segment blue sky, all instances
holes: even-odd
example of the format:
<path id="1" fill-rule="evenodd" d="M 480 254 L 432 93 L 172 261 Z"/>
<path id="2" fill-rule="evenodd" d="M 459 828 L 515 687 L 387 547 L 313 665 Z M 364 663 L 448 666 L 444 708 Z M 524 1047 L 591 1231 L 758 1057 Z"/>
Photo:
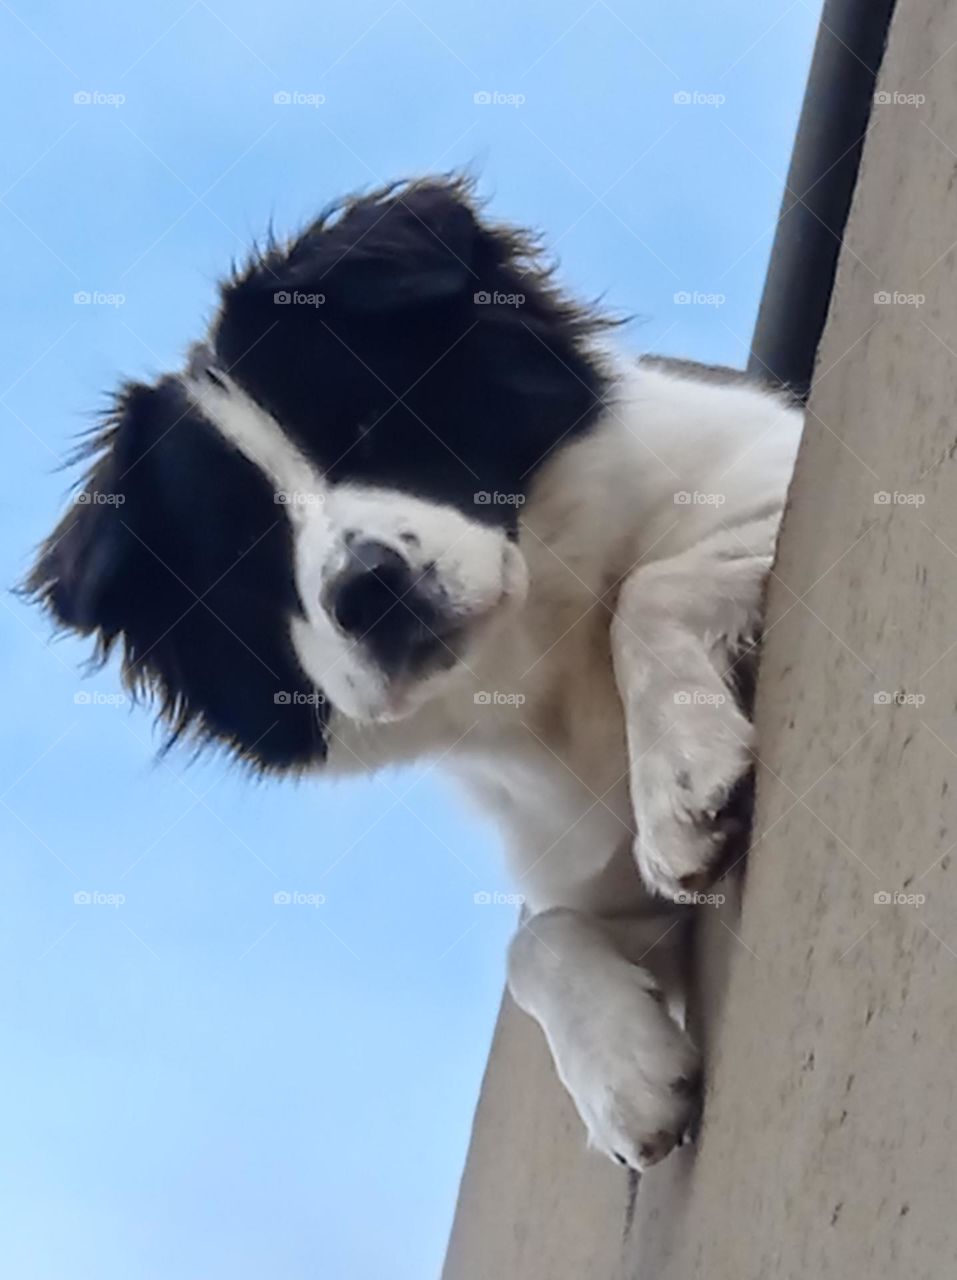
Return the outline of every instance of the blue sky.
<path id="1" fill-rule="evenodd" d="M 513 909 L 474 902 L 479 891 L 507 890 L 493 835 L 427 768 L 346 784 L 253 784 L 219 760 L 158 759 L 149 715 L 121 703 L 114 669 L 81 679 L 82 645 L 51 639 L 44 621 L 8 596 L 0 608 L 2 913 L 0 1012 L 8 1047 L 0 1066 L 0 1228 L 6 1272 L 19 1280 L 420 1279 L 438 1275 L 502 978 Z M 0 152 L 0 220 L 7 302 L 0 366 L 6 459 L 0 515 L 0 579 L 12 585 L 60 509 L 69 480 L 57 467 L 119 376 L 148 376 L 175 365 L 210 313 L 214 281 L 269 222 L 290 231 L 331 197 L 392 177 L 468 164 L 500 217 L 540 227 L 560 257 L 567 286 L 635 317 L 625 337 L 636 348 L 741 364 L 746 356 L 820 6 L 815 0 L 681 0 L 642 5 L 564 0 L 536 6 L 496 0 L 467 8 L 428 0 L 353 0 L 349 5 L 162 0 L 139 6 L 105 0 L 0 0 L 3 118 L 10 121 Z"/>

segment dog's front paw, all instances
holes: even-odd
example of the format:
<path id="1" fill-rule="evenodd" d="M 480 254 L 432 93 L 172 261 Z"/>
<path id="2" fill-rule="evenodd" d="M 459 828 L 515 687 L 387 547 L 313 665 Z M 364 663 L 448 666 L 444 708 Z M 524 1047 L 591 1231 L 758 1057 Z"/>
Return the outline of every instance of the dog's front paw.
<path id="1" fill-rule="evenodd" d="M 567 1088 L 588 1131 L 590 1144 L 621 1164 L 643 1171 L 662 1160 L 682 1140 L 698 1113 L 700 1089 L 700 1058 L 690 1039 L 666 1013 L 656 993 L 647 989 L 641 971 L 629 965 L 614 993 L 603 993 L 602 1003 L 588 1018 L 576 1020 L 567 1039 L 552 1045 L 559 1076 Z"/>
<path id="2" fill-rule="evenodd" d="M 728 843 L 745 834 L 750 818 L 750 800 L 753 781 L 753 728 L 730 697 L 714 693 L 682 696 L 676 692 L 670 727 L 640 761 L 636 791 L 638 834 L 635 849 L 640 872 L 647 886 L 663 896 L 680 901 L 694 901 L 694 895 L 706 889 L 720 870 Z"/>

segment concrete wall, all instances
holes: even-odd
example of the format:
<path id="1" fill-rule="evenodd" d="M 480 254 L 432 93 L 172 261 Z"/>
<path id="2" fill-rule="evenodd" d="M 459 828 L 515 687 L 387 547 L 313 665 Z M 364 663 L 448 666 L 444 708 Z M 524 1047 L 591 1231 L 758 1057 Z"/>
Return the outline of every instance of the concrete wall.
<path id="1" fill-rule="evenodd" d="M 505 996 L 497 1025 L 477 1111 L 444 1272 L 444 1280 L 485 1280 L 515 1277 L 602 1277 L 614 1275 L 630 1198 L 627 1180 L 609 1160 L 584 1149 L 582 1126 L 568 1096 L 557 1081 L 541 1030 Z"/>
<path id="2" fill-rule="evenodd" d="M 879 84 L 881 94 L 924 95 L 923 105 L 891 100 L 875 107 L 819 360 L 808 423 L 770 592 L 768 633 L 757 704 L 762 749 L 755 834 L 741 906 L 703 918 L 700 956 L 709 1080 L 705 1122 L 699 1142 L 645 1176 L 633 1216 L 626 1178 L 583 1150 L 579 1125 L 551 1072 L 539 1032 L 505 1002 L 479 1106 L 443 1279 L 760 1280 L 859 1276 L 938 1280 L 957 1271 L 957 1074 L 952 1067 L 957 1043 L 957 642 L 957 5 L 946 0 L 899 0 Z M 874 301 L 879 292 L 924 296 L 923 305 Z M 925 901 L 883 902 L 875 895 L 920 894 Z"/>

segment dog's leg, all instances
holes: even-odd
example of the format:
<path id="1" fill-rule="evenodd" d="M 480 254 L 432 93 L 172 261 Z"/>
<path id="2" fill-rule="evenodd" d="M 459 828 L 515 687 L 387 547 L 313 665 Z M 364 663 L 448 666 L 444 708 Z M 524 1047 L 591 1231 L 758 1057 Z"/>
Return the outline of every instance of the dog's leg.
<path id="1" fill-rule="evenodd" d="M 509 957 L 509 986 L 516 1003 L 540 1023 L 549 1044 L 559 1078 L 568 1090 L 587 1129 L 593 1145 L 620 1162 L 641 1170 L 659 1161 L 677 1144 L 696 1112 L 700 1069 L 697 1050 L 667 1008 L 677 985 L 676 943 L 681 941 L 684 921 L 675 917 L 630 921 L 610 921 L 572 909 L 555 908 L 530 917 L 522 926 L 511 945 Z M 641 966 L 627 957 L 643 958 Z"/>
<path id="2" fill-rule="evenodd" d="M 631 766 L 630 783 L 638 830 L 636 853 L 640 872 L 648 888 L 677 899 L 703 889 L 717 870 L 723 846 L 733 826 L 725 807 L 746 785 L 753 763 L 753 731 L 731 689 L 734 667 L 755 643 L 760 627 L 765 582 L 772 559 L 778 520 L 777 515 L 724 531 L 684 554 L 637 569 L 622 584 L 611 632 L 615 671 L 624 709 Z"/>

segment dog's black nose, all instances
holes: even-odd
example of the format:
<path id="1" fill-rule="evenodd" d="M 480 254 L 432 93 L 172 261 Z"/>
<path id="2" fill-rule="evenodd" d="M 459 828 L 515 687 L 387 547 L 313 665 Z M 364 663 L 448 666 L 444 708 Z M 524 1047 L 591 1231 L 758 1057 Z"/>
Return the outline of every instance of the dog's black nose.
<path id="1" fill-rule="evenodd" d="M 349 635 L 361 639 L 377 628 L 389 614 L 397 613 L 397 624 L 406 610 L 401 601 L 414 584 L 410 567 L 400 553 L 377 540 L 354 540 L 348 547 L 349 561 L 333 584 L 331 594 L 331 611 L 340 628 Z"/>
<path id="2" fill-rule="evenodd" d="M 428 579 L 428 572 L 418 574 L 399 552 L 376 540 L 356 539 L 348 544 L 349 561 L 327 592 L 324 603 L 343 632 L 362 644 L 388 674 L 415 670 L 428 662 L 441 661 L 446 652 L 451 655 L 445 640 L 451 628 Z"/>

